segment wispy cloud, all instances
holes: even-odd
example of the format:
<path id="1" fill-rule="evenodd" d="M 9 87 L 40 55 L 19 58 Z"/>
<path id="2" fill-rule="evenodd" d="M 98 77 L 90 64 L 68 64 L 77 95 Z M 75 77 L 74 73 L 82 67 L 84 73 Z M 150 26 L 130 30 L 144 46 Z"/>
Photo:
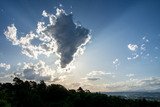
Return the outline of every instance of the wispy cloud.
<path id="1" fill-rule="evenodd" d="M 133 60 L 138 58 L 140 56 L 137 54 L 132 54 L 132 57 L 127 57 L 128 60 Z"/>
<path id="2" fill-rule="evenodd" d="M 116 70 L 117 70 L 119 65 L 120 65 L 119 59 L 117 58 L 114 60 L 113 60 L 112 64 L 114 65 Z"/>
<path id="3" fill-rule="evenodd" d="M 106 88 L 111 91 L 152 91 L 160 89 L 159 87 L 160 83 L 160 77 L 152 77 L 148 78 L 139 80 L 137 79 L 132 79 L 129 81 L 119 82 L 110 84 L 106 84 Z"/>
<path id="4" fill-rule="evenodd" d="M 143 40 L 146 42 L 150 42 L 149 41 L 145 35 L 142 39 Z"/>
<path id="5" fill-rule="evenodd" d="M 136 75 L 132 74 L 128 74 L 125 76 L 130 77 L 134 77 Z"/>

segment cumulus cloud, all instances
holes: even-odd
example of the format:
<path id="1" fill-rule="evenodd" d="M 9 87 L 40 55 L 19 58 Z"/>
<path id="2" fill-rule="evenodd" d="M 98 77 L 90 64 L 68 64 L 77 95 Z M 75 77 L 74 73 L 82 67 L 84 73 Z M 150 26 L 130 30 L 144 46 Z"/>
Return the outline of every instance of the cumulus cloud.
<path id="1" fill-rule="evenodd" d="M 131 81 L 119 82 L 110 84 L 106 84 L 106 88 L 110 91 L 152 91 L 157 90 L 159 89 L 160 81 L 160 77 L 149 77 L 151 78 L 141 79 L 142 80 L 135 79 L 129 80 Z"/>
<path id="2" fill-rule="evenodd" d="M 128 49 L 132 51 L 136 51 L 138 49 L 138 45 L 134 44 L 128 44 Z"/>
<path id="3" fill-rule="evenodd" d="M 59 66 L 60 64 L 61 68 L 64 68 L 74 60 L 74 57 L 80 53 L 82 54 L 85 48 L 85 46 L 89 41 L 91 37 L 90 35 L 90 31 L 87 29 L 73 22 L 73 18 L 72 14 L 66 14 L 64 10 L 63 9 L 59 9 L 57 8 L 55 16 L 54 14 L 50 14 L 45 11 L 43 11 L 42 15 L 50 20 L 48 24 L 45 24 L 45 22 L 38 22 L 37 26 L 36 33 L 31 32 L 25 36 L 20 38 L 21 39 L 17 39 L 17 30 L 13 23 L 12 25 L 7 27 L 7 29 L 4 33 L 4 34 L 8 40 L 12 42 L 13 45 L 19 45 L 22 49 L 22 53 L 30 57 L 37 58 L 39 54 L 40 55 L 43 54 L 48 56 L 53 53 L 57 53 L 56 54 L 59 58 Z M 38 46 L 34 45 L 30 42 L 36 39 L 39 39 L 41 42 Z"/>
<path id="4" fill-rule="evenodd" d="M 45 64 L 45 62 L 41 61 L 37 62 L 36 64 L 30 63 L 24 63 L 19 69 L 22 73 L 20 74 L 19 72 L 18 75 L 19 76 L 28 80 L 33 80 L 38 81 L 42 80 L 47 81 L 52 81 L 56 78 L 54 77 L 55 71 L 50 68 L 50 67 Z M 17 74 L 18 73 L 14 74 L 17 75 Z"/>
<path id="5" fill-rule="evenodd" d="M 4 32 L 4 36 L 5 35 L 7 39 L 13 43 L 13 45 L 17 45 L 17 41 L 18 43 L 17 38 L 17 30 L 15 26 L 14 25 L 13 23 L 12 25 L 7 27 L 8 30 Z"/>
<path id="6" fill-rule="evenodd" d="M 1 63 L 0 64 L 0 68 L 4 68 L 5 70 L 9 70 L 11 66 L 9 65 L 11 64 Z"/>
<path id="7" fill-rule="evenodd" d="M 18 78 L 24 79 L 36 81 L 44 80 L 45 82 L 49 83 L 49 84 L 53 82 L 56 83 L 61 83 L 61 84 L 65 82 L 71 75 L 71 72 L 58 72 L 58 71 L 53 69 L 44 62 L 40 60 L 38 62 L 34 63 L 26 63 L 28 62 L 18 63 L 17 66 L 17 70 L 18 71 L 14 72 L 13 76 L 16 77 L 20 77 Z"/>
<path id="8" fill-rule="evenodd" d="M 34 32 L 30 32 L 30 33 L 25 35 L 24 37 L 20 37 L 18 40 L 17 35 L 17 30 L 15 26 L 14 25 L 13 23 L 12 25 L 7 27 L 7 29 L 4 33 L 4 34 L 8 40 L 12 42 L 13 45 L 17 45 L 21 47 L 22 49 L 22 54 L 24 54 L 29 57 L 37 58 L 39 54 L 40 55 L 43 54 L 48 56 L 55 51 L 55 41 L 48 37 L 44 35 L 39 35 L 32 33 Z M 31 42 L 35 39 L 39 39 L 42 43 L 37 46 L 32 44 Z"/>
<path id="9" fill-rule="evenodd" d="M 78 50 L 84 47 L 89 40 L 90 38 L 89 34 L 90 32 L 89 30 L 81 26 L 74 23 L 73 21 L 72 14 L 66 14 L 64 10 L 61 9 L 57 9 L 57 11 L 56 15 L 47 15 L 51 20 L 49 25 L 47 25 L 46 29 L 41 32 L 44 33 L 53 37 L 56 41 L 58 47 L 57 52 L 57 53 L 60 57 L 60 64 L 62 68 L 65 68 L 67 64 L 68 64 L 73 60 L 74 56 L 74 55 L 77 51 Z"/>

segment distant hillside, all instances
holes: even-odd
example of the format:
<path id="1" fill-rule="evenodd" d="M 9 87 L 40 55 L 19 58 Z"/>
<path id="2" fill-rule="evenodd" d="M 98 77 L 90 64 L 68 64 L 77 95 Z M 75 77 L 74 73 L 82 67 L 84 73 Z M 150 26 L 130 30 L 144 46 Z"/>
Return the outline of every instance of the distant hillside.
<path id="1" fill-rule="evenodd" d="M 113 96 L 109 96 L 105 94 L 97 93 L 92 93 L 88 90 L 84 90 L 80 87 L 76 90 L 67 90 L 64 86 L 57 84 L 52 84 L 47 86 L 44 82 L 44 81 L 39 82 L 41 83 L 37 83 L 33 81 L 23 81 L 18 78 L 13 78 L 14 83 L 13 84 L 9 83 L 0 83 L 0 107 L 160 107 L 160 102 L 154 101 L 148 101 L 144 99 L 139 100 L 125 99 L 118 97 Z"/>
<path id="2" fill-rule="evenodd" d="M 160 92 L 145 92 L 141 91 L 143 92 L 139 92 L 135 91 L 137 92 L 104 92 L 101 94 L 105 94 L 113 96 L 117 96 L 121 97 L 125 99 L 144 99 L 145 98 L 147 100 L 154 101 L 155 100 L 160 101 Z"/>

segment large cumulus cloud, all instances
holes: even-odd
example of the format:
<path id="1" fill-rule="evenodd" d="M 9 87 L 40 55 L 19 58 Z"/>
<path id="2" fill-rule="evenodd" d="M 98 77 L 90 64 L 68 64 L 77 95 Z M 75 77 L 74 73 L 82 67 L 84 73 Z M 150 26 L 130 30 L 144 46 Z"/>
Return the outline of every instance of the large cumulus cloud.
<path id="1" fill-rule="evenodd" d="M 47 34 L 45 35 L 51 36 L 56 40 L 57 46 L 58 47 L 57 52 L 60 57 L 60 64 L 62 68 L 66 67 L 66 65 L 70 63 L 73 59 L 74 58 L 74 54 L 76 53 L 78 49 L 83 47 L 87 43 L 90 38 L 89 33 L 90 33 L 89 30 L 81 26 L 74 23 L 73 21 L 72 14 L 66 14 L 64 10 L 60 9 L 57 9 L 57 11 L 56 15 L 51 15 L 43 11 L 43 15 L 46 17 L 49 17 L 50 21 L 50 24 L 43 30 L 40 32 Z"/>
<path id="2" fill-rule="evenodd" d="M 66 14 L 64 10 L 63 9 L 59 9 L 57 8 L 55 16 L 54 14 L 49 14 L 45 11 L 43 11 L 42 15 L 47 18 L 49 19 L 49 23 L 46 24 L 45 22 L 38 22 L 36 31 L 35 33 L 31 32 L 25 36 L 20 38 L 21 39 L 17 39 L 17 28 L 16 28 L 13 23 L 12 25 L 7 27 L 7 29 L 4 33 L 7 39 L 12 42 L 13 45 L 17 45 L 21 47 L 22 49 L 22 53 L 30 57 L 37 58 L 39 54 L 40 55 L 43 54 L 48 56 L 52 53 L 57 53 L 55 54 L 59 57 L 59 61 L 58 61 L 61 68 L 64 68 L 73 61 L 75 56 L 78 55 L 79 52 L 83 53 L 84 49 L 84 47 L 89 41 L 91 37 L 90 36 L 90 31 L 80 25 L 77 25 L 73 20 L 72 14 Z M 35 40 L 33 39 L 39 39 L 41 42 L 37 45 L 33 45 L 31 41 Z"/>

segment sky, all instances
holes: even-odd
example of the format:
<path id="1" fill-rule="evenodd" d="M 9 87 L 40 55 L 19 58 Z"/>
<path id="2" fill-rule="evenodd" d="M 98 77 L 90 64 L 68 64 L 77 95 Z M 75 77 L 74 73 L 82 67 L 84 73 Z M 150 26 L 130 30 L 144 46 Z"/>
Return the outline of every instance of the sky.
<path id="1" fill-rule="evenodd" d="M 38 81 L 43 80 L 48 84 L 52 84 L 52 83 L 65 85 L 64 86 L 69 89 L 76 89 L 79 87 L 90 90 L 94 92 L 126 91 L 156 91 L 160 92 L 160 23 L 160 0 L 13 0 L 1 0 L 0 7 L 0 82 L 12 82 L 12 80 L 15 76 L 25 80 L 30 80 L 40 82 Z"/>

